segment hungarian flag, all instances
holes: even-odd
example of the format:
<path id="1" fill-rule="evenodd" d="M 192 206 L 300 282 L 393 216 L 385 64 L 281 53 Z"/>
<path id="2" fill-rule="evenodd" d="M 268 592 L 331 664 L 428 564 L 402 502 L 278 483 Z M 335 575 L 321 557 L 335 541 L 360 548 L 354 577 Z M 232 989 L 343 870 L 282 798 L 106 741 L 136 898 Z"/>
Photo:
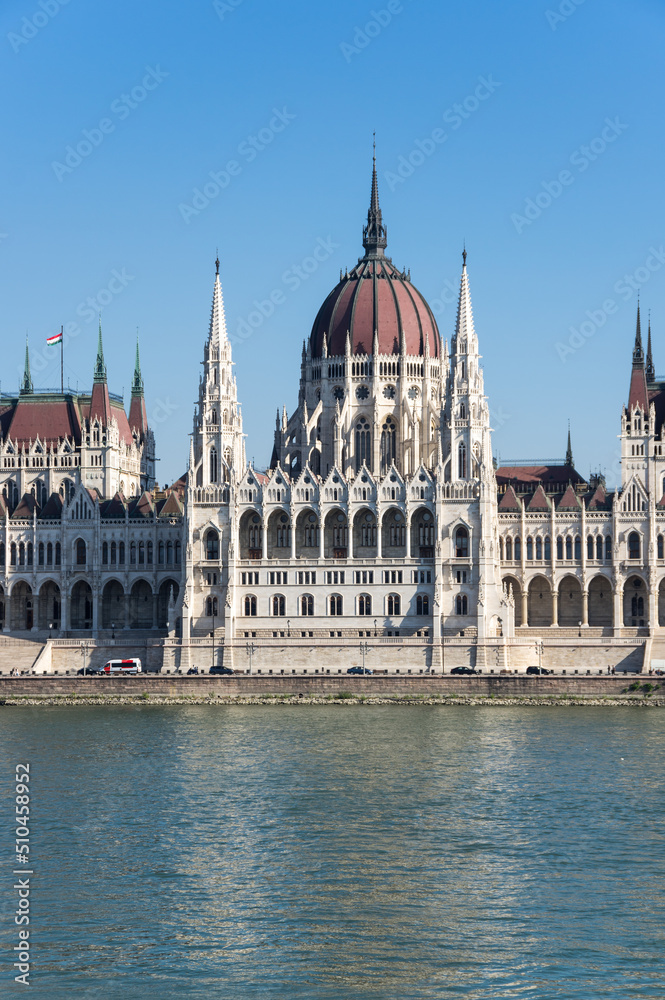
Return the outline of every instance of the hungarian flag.
<path id="1" fill-rule="evenodd" d="M 58 332 L 58 333 L 50 337 L 48 337 L 46 342 L 48 346 L 57 344 L 61 342 L 63 338 L 62 332 Z"/>

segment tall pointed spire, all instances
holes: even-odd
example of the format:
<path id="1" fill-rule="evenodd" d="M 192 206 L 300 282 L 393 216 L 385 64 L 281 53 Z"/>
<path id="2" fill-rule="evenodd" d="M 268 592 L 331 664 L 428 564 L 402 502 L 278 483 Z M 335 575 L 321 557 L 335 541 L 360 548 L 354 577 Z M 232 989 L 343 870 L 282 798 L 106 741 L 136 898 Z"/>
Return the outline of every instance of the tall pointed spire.
<path id="1" fill-rule="evenodd" d="M 646 382 L 645 362 L 641 336 L 640 310 L 639 297 L 638 299 L 635 343 L 632 358 L 632 367 L 628 406 L 629 410 L 638 406 L 643 415 L 648 413 L 648 396 Z"/>
<path id="2" fill-rule="evenodd" d="M 459 348 L 459 339 L 468 341 L 475 336 L 472 308 L 466 265 L 467 253 L 464 247 L 463 254 L 463 267 L 461 279 L 455 337 L 456 343 L 456 348 Z"/>
<path id="3" fill-rule="evenodd" d="M 33 394 L 33 383 L 31 378 L 29 352 L 28 337 L 26 333 L 26 341 L 23 379 L 20 388 L 20 395 Z"/>
<path id="4" fill-rule="evenodd" d="M 219 272 L 220 263 L 218 255 L 215 262 L 216 270 L 213 294 L 209 335 L 209 345 L 222 346 L 227 340 L 227 332 L 223 296 Z"/>
<path id="5" fill-rule="evenodd" d="M 137 331 L 135 366 L 131 392 L 134 395 L 143 395 L 144 389 L 144 385 L 141 373 L 140 362 L 138 329 Z"/>
<path id="6" fill-rule="evenodd" d="M 650 312 L 649 310 L 648 327 L 648 337 L 646 363 L 646 377 L 648 381 L 653 381 L 655 378 L 655 370 L 653 362 L 650 317 Z"/>
<path id="7" fill-rule="evenodd" d="M 94 373 L 94 383 L 106 383 L 107 379 L 107 372 L 104 360 L 102 338 L 101 313 L 99 317 L 98 344 L 96 361 Z"/>
<path id="8" fill-rule="evenodd" d="M 387 230 L 382 221 L 382 214 L 379 206 L 378 187 L 376 168 L 375 141 L 374 137 L 373 152 L 373 164 L 370 205 L 367 218 L 367 225 L 363 227 L 363 245 L 366 256 L 383 256 L 383 251 L 387 245 Z"/>
<path id="9" fill-rule="evenodd" d="M 633 354 L 633 367 L 644 367 L 644 356 L 641 335 L 640 308 L 639 296 L 638 298 L 635 343 Z"/>
<path id="10" fill-rule="evenodd" d="M 571 440 L 570 421 L 568 423 L 568 433 L 567 448 L 565 460 L 565 465 L 568 467 L 574 467 L 574 462 L 573 457 Z"/>

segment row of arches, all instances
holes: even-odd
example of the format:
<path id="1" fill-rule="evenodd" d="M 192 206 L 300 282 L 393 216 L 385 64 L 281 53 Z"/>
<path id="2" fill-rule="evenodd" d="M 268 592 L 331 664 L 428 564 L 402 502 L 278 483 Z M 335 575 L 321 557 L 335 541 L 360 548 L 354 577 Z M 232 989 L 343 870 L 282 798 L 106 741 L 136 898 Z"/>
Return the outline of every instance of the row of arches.
<path id="1" fill-rule="evenodd" d="M 383 608 L 377 608 L 370 595 L 363 593 L 356 596 L 352 603 L 352 610 L 348 614 L 359 616 L 384 615 L 390 618 L 404 615 L 429 616 L 431 604 L 429 594 L 415 594 L 408 607 L 404 609 L 401 595 L 397 593 L 388 594 L 383 600 Z M 336 617 L 345 615 L 345 603 L 342 594 L 331 594 L 325 598 L 323 608 L 312 594 L 301 594 L 296 599 L 296 610 L 287 610 L 287 600 L 285 595 L 277 593 L 268 598 L 268 615 L 272 617 L 286 617 L 287 613 L 304 617 L 311 617 L 320 614 Z M 246 594 L 243 598 L 241 611 L 244 617 L 257 617 L 259 605 L 257 596 L 253 594 Z"/>
<path id="2" fill-rule="evenodd" d="M 136 580 L 127 594 L 119 580 L 109 580 L 104 587 L 96 610 L 94 604 L 95 599 L 90 583 L 79 579 L 73 586 L 69 595 L 63 594 L 58 584 L 52 580 L 45 581 L 37 592 L 24 580 L 16 581 L 7 595 L 0 585 L 0 627 L 18 631 L 34 629 L 44 630 L 55 629 L 89 630 L 95 627 L 109 629 L 166 627 L 170 596 L 177 597 L 179 587 L 177 581 L 170 579 L 164 580 L 155 593 L 147 580 Z"/>
<path id="3" fill-rule="evenodd" d="M 565 576 L 554 590 L 547 578 L 539 575 L 530 580 L 525 591 L 516 577 L 506 576 L 503 580 L 504 586 L 511 586 L 514 599 L 516 627 L 525 624 L 531 627 L 548 627 L 553 625 L 573 627 L 585 624 L 596 627 L 643 627 L 649 624 L 648 599 L 648 586 L 640 576 L 632 575 L 624 585 L 619 621 L 615 620 L 614 596 L 610 580 L 604 576 L 593 576 L 585 595 L 580 580 L 571 576 Z M 665 626 L 665 578 L 659 584 L 657 595 L 657 614 L 659 626 Z"/>
<path id="4" fill-rule="evenodd" d="M 577 534 L 556 537 L 556 558 L 560 561 L 582 561 L 582 538 Z M 526 561 L 550 561 L 552 557 L 552 546 L 550 536 L 527 536 L 524 553 Z M 612 562 L 612 540 L 610 536 L 588 535 L 586 557 L 588 561 Z M 499 551 L 501 561 L 522 561 L 522 543 L 521 536 L 499 537 Z M 634 531 L 628 538 L 628 551 L 630 559 L 639 559 L 641 548 L 639 535 Z M 662 551 L 662 538 L 659 550 Z"/>

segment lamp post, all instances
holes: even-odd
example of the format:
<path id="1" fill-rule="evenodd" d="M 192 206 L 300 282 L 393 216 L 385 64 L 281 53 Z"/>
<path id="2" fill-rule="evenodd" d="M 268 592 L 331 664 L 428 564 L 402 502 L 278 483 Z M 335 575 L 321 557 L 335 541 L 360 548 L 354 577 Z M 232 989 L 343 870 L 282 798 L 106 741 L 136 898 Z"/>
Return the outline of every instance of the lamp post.
<path id="1" fill-rule="evenodd" d="M 212 624 L 212 662 L 211 666 L 214 667 L 215 665 L 215 599 L 211 597 Z"/>
<path id="2" fill-rule="evenodd" d="M 249 674 L 252 675 L 252 659 L 253 655 L 257 648 L 253 643 L 246 643 L 246 650 L 249 657 Z"/>
<path id="3" fill-rule="evenodd" d="M 366 653 L 369 653 L 370 648 L 369 643 L 365 642 L 360 642 L 360 648 L 362 656 L 362 668 L 363 676 L 365 673 L 365 657 Z"/>
<path id="4" fill-rule="evenodd" d="M 290 620 L 287 620 L 287 636 L 290 637 Z"/>
<path id="5" fill-rule="evenodd" d="M 81 641 L 81 652 L 83 659 L 83 675 L 86 676 L 87 674 L 87 653 L 89 645 L 86 641 Z"/>
<path id="6" fill-rule="evenodd" d="M 582 622 L 580 621 L 578 621 L 578 638 L 581 638 L 581 630 Z"/>
<path id="7" fill-rule="evenodd" d="M 376 638 L 377 632 L 377 619 L 374 619 L 374 634 Z"/>
<path id="8" fill-rule="evenodd" d="M 115 641 L 115 624 L 116 623 L 112 622 L 112 641 Z"/>

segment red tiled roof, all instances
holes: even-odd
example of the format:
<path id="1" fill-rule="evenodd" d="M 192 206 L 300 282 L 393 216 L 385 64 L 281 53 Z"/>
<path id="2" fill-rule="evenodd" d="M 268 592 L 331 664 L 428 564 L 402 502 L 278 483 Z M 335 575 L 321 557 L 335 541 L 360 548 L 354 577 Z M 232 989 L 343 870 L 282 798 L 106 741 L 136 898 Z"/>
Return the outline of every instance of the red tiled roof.
<path id="1" fill-rule="evenodd" d="M 606 506 L 607 498 L 606 491 L 602 484 L 599 484 L 588 503 L 588 510 L 602 509 Z"/>
<path id="2" fill-rule="evenodd" d="M 27 518 L 32 517 L 34 511 L 37 506 L 35 498 L 32 494 L 24 494 L 11 516 L 12 519 Z"/>
<path id="3" fill-rule="evenodd" d="M 509 485 L 500 501 L 498 505 L 498 510 L 503 511 L 517 511 L 521 510 L 521 505 L 512 486 Z"/>
<path id="4" fill-rule="evenodd" d="M 572 485 L 569 485 L 557 506 L 557 510 L 581 510 L 581 503 Z"/>
<path id="5" fill-rule="evenodd" d="M 496 471 L 496 481 L 501 485 L 516 481 L 520 484 L 536 484 L 542 482 L 546 487 L 549 483 L 563 485 L 571 481 L 575 483 L 584 481 L 582 476 L 569 466 L 563 465 L 542 465 L 538 466 L 501 466 Z"/>
<path id="6" fill-rule="evenodd" d="M 132 499 L 129 504 L 129 514 L 130 518 L 151 517 L 155 509 L 153 499 L 149 493 L 143 492 L 140 496 Z"/>
<path id="7" fill-rule="evenodd" d="M 42 442 L 56 443 L 65 438 L 72 438 L 78 446 L 81 441 L 81 421 L 77 406 L 69 399 L 42 399 L 32 397 L 28 398 L 20 398 L 13 409 L 12 415 L 7 434 L 16 444 L 26 444 L 39 438 Z"/>
<path id="8" fill-rule="evenodd" d="M 629 393 L 629 401 L 628 406 L 630 409 L 638 404 L 643 413 L 648 413 L 648 408 L 647 389 L 645 372 L 643 367 L 635 367 L 632 369 Z"/>
<path id="9" fill-rule="evenodd" d="M 58 493 L 52 493 L 43 507 L 39 516 L 42 519 L 58 519 L 61 517 L 63 505 L 62 500 Z"/>
<path id="10" fill-rule="evenodd" d="M 527 511 L 534 512 L 541 510 L 546 511 L 550 511 L 550 503 L 548 500 L 542 485 L 539 485 L 533 495 L 527 507 Z"/>
<path id="11" fill-rule="evenodd" d="M 165 499 L 160 500 L 157 505 L 158 516 L 181 516 L 183 512 L 183 507 L 176 492 L 172 490 Z"/>

